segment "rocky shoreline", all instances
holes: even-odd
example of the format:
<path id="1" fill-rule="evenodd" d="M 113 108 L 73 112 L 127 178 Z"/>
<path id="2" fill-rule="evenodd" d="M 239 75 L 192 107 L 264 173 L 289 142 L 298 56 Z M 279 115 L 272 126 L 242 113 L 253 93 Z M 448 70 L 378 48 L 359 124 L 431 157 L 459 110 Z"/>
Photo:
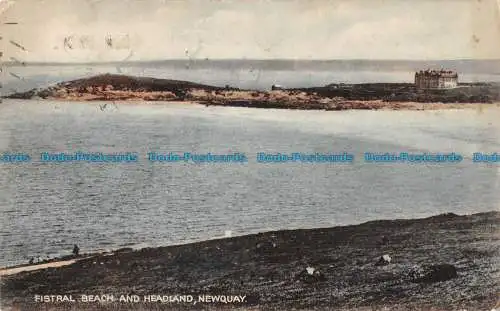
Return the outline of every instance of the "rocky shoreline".
<path id="1" fill-rule="evenodd" d="M 35 89 L 25 92 L 8 95 L 3 98 L 28 99 L 44 99 L 74 101 L 175 101 L 197 103 L 209 106 L 224 106 L 258 108 L 292 109 L 311 110 L 345 110 L 354 109 L 377 110 L 381 109 L 396 110 L 416 110 L 458 108 L 474 106 L 480 103 L 489 104 L 500 102 L 500 85 L 484 83 L 468 84 L 456 89 L 444 90 L 416 90 L 412 84 L 398 83 L 345 84 L 333 84 L 322 87 L 285 89 L 279 86 L 268 91 L 246 90 L 229 87 L 219 87 L 194 83 L 185 81 L 107 74 L 92 77 L 65 82 L 43 89 Z"/>
<path id="2" fill-rule="evenodd" d="M 136 250 L 125 249 L 109 254 L 97 254 L 85 256 L 73 263 L 63 266 L 5 275 L 1 279 L 2 310 L 234 310 L 446 310 L 491 310 L 496 306 L 500 287 L 500 268 L 498 262 L 500 247 L 500 211 L 463 216 L 447 214 L 422 219 L 373 221 L 357 225 L 318 229 L 278 231 L 245 236 L 212 240 L 184 245 Z M 82 295 L 114 295 L 116 299 L 125 294 L 138 296 L 142 300 L 144 296 L 159 295 L 170 301 L 166 303 L 143 301 L 137 303 L 113 302 L 82 302 Z M 194 303 L 175 301 L 186 295 L 192 295 L 196 301 L 202 295 L 232 296 L 232 303 Z M 35 302 L 34 295 L 66 295 L 76 302 Z M 245 297 L 244 301 L 234 301 L 235 296 Z"/>

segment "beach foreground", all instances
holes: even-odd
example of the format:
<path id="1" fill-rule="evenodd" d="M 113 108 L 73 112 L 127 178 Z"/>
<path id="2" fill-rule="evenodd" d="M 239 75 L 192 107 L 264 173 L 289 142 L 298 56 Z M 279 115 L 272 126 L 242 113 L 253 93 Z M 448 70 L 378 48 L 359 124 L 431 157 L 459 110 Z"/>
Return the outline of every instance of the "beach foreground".
<path id="1" fill-rule="evenodd" d="M 108 74 L 65 82 L 43 89 L 37 89 L 5 96 L 6 98 L 27 99 L 45 99 L 71 101 L 175 101 L 213 106 L 313 110 L 326 110 L 330 111 L 358 109 L 367 110 L 425 110 L 471 108 L 481 104 L 500 105 L 500 84 L 488 83 L 476 83 L 462 84 L 459 88 L 431 90 L 416 89 L 414 85 L 409 83 L 334 84 L 320 87 L 288 89 L 274 85 L 270 91 L 237 89 L 229 86 L 220 87 L 176 80 Z"/>
<path id="2" fill-rule="evenodd" d="M 357 225 L 318 229 L 279 231 L 207 241 L 185 245 L 137 250 L 125 249 L 109 254 L 86 255 L 76 262 L 63 266 L 9 274 L 2 270 L 2 310 L 159 310 L 200 309 L 285 310 L 300 309 L 333 310 L 492 310 L 496 305 L 500 288 L 499 253 L 500 249 L 499 228 L 500 212 L 491 212 L 464 216 L 446 214 L 423 219 L 374 221 Z M 199 295 L 246 297 L 242 300 L 229 303 L 199 302 Z M 65 295 L 75 302 L 35 302 L 35 295 Z M 112 295 L 116 302 L 88 301 L 87 295 Z M 140 302 L 118 302 L 120 295 L 137 295 Z M 183 296 L 192 295 L 194 302 L 178 302 L 174 295 Z M 151 301 L 159 297 L 169 302 Z"/>

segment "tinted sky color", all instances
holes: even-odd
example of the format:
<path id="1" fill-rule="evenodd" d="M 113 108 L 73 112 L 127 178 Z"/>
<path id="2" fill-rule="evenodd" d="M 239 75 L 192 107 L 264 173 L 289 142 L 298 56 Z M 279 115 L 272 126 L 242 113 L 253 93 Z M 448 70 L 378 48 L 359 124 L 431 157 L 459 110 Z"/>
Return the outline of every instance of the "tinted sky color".
<path id="1" fill-rule="evenodd" d="M 3 60 L 15 59 L 29 61 L 53 62 L 139 60 L 194 58 L 224 59 L 229 58 L 266 59 L 455 59 L 461 58 L 484 59 L 500 59 L 500 0 L 345 0 L 341 1 L 315 0 L 255 0 L 251 1 L 169 0 L 1 0 L 2 44 Z M 113 44 L 106 44 L 106 36 L 111 36 Z M 4 24 L 17 21 L 17 25 Z M 21 45 L 25 51 L 14 43 Z"/>

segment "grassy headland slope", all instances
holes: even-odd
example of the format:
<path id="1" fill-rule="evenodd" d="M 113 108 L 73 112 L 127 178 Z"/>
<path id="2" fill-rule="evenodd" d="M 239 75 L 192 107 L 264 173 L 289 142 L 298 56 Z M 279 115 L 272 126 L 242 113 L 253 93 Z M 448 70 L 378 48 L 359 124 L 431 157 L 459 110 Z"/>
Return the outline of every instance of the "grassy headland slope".
<path id="1" fill-rule="evenodd" d="M 108 255 L 94 255 L 67 266 L 20 273 L 3 277 L 1 287 L 3 307 L 17 307 L 21 310 L 150 310 L 206 309 L 210 306 L 220 309 L 251 308 L 266 310 L 316 309 L 321 310 L 369 310 L 386 307 L 390 310 L 491 310 L 497 301 L 500 290 L 500 269 L 498 259 L 500 248 L 500 212 L 491 212 L 464 216 L 448 214 L 422 219 L 373 221 L 357 225 L 318 229 L 280 231 L 200 242 L 186 245 L 123 251 Z M 79 294 L 196 295 L 246 295 L 245 304 L 213 304 L 173 303 L 161 304 L 141 303 L 133 304 L 113 303 L 105 305 L 82 303 L 34 303 L 33 296 L 51 294 L 70 294 L 77 298 Z M 389 261 L 379 259 L 388 254 Z"/>

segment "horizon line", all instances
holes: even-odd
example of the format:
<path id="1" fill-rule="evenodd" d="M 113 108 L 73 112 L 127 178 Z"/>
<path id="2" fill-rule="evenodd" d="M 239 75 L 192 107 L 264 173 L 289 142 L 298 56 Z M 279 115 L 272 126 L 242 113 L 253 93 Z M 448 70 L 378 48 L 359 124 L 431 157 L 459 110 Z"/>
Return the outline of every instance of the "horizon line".
<path id="1" fill-rule="evenodd" d="M 202 62 L 207 61 L 211 62 L 232 61 L 270 62 L 274 61 L 277 62 L 281 61 L 292 62 L 296 61 L 301 62 L 351 62 L 355 61 L 370 62 L 444 62 L 449 61 L 453 62 L 462 61 L 496 61 L 500 62 L 500 58 L 483 58 L 479 59 L 475 58 L 434 59 L 372 59 L 364 58 L 342 59 L 309 59 L 303 58 L 299 59 L 285 58 L 261 59 L 257 58 L 218 58 L 214 59 L 206 58 L 194 58 L 192 59 L 176 58 L 170 59 L 137 60 L 102 61 L 71 62 L 43 61 L 21 61 L 23 60 L 6 61 L 2 62 L 2 65 L 17 65 L 21 66 L 32 65 L 82 65 L 132 63 L 146 63 L 169 62 Z"/>

